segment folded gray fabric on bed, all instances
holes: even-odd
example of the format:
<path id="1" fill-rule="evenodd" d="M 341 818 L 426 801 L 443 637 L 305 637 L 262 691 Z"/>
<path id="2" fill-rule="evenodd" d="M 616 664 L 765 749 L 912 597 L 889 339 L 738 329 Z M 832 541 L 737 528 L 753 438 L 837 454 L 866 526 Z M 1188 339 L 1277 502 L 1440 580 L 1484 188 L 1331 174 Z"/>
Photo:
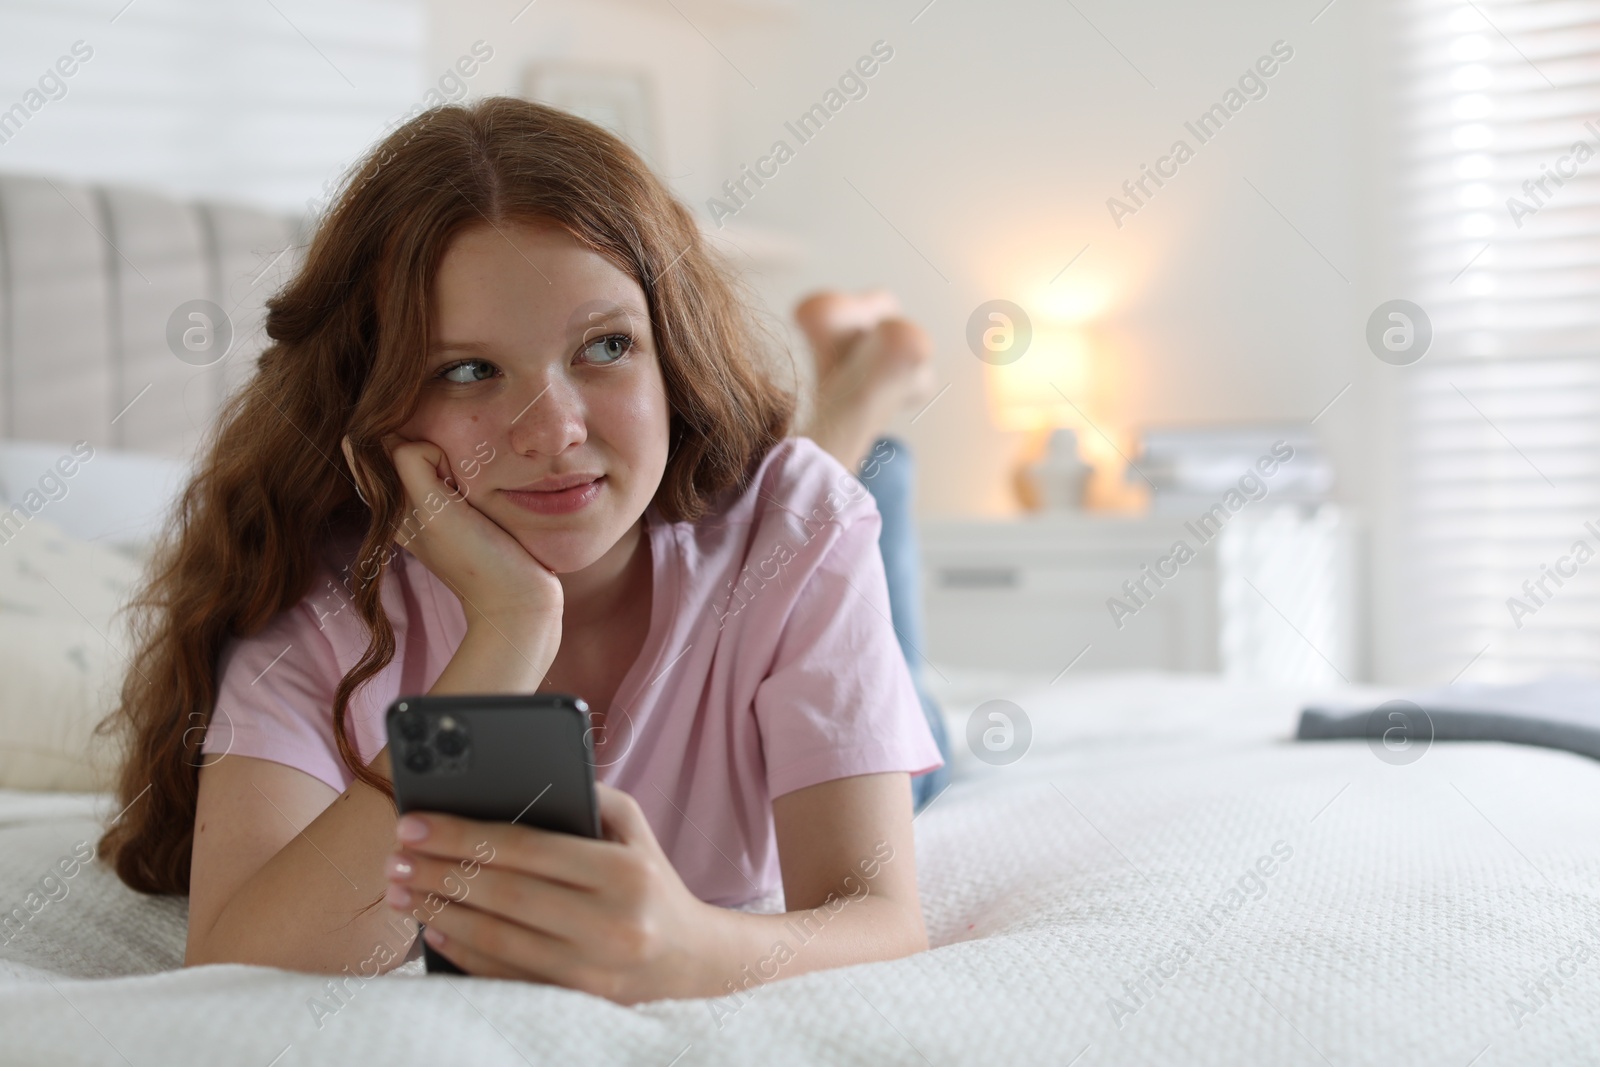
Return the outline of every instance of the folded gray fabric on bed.
<path id="1" fill-rule="evenodd" d="M 1296 736 L 1298 740 L 1366 738 L 1370 741 L 1390 739 L 1424 745 L 1433 741 L 1499 741 L 1562 749 L 1600 760 L 1600 680 L 1561 677 L 1521 684 L 1460 684 L 1411 693 L 1379 705 L 1314 705 L 1303 708 Z"/>

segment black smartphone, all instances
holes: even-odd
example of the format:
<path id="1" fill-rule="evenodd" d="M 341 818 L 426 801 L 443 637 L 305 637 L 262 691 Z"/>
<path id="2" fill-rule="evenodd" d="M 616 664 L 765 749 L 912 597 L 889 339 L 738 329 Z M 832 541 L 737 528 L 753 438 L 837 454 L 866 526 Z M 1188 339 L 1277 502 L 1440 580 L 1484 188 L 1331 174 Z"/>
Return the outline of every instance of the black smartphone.
<path id="1" fill-rule="evenodd" d="M 435 811 L 477 820 L 507 822 L 598 839 L 601 835 L 588 707 L 584 700 L 570 694 L 431 695 L 400 697 L 390 705 L 385 719 L 396 802 L 400 812 Z M 465 973 L 424 942 L 425 968 L 430 973 Z"/>

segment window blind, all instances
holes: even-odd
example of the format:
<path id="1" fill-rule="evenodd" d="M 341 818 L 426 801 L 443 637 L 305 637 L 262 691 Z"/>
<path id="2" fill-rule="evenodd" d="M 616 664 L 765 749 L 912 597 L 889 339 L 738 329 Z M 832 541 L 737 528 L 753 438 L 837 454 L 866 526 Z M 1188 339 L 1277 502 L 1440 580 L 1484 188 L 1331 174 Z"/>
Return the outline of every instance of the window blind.
<path id="1" fill-rule="evenodd" d="M 1395 370 L 1399 377 L 1402 595 L 1396 634 L 1415 673 L 1467 681 L 1513 681 L 1556 671 L 1600 675 L 1600 1 L 1585 0 L 1407 0 L 1401 7 L 1400 210 L 1406 297 L 1421 305 L 1435 329 L 1431 347 L 1420 361 Z"/>

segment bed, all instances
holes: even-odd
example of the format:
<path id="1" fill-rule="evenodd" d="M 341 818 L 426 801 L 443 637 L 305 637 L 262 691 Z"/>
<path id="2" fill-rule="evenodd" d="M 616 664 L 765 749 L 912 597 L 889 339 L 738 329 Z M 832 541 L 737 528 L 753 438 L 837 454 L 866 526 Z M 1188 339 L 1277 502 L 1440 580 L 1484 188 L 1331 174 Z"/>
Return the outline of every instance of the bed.
<path id="1" fill-rule="evenodd" d="M 181 473 L 181 455 L 235 371 L 200 370 L 127 421 L 116 412 L 141 385 L 126 343 L 63 355 L 99 386 L 89 413 L 19 369 L 45 352 L 21 344 L 69 299 L 49 287 L 86 283 L 115 294 L 121 267 L 93 234 L 51 238 L 38 228 L 47 204 L 63 228 L 135 205 L 169 218 L 171 204 L 0 182 L 4 240 L 37 240 L 37 257 L 75 248 L 107 275 L 92 281 L 40 259 L 26 284 L 3 286 L 7 369 L 0 490 L 28 482 L 78 436 L 102 448 L 63 500 L 49 504 L 0 550 L 0 914 L 23 915 L 0 929 L 0 1061 L 9 1064 L 507 1064 L 561 1062 L 679 1065 L 735 1063 L 1298 1064 L 1533 1064 L 1592 1062 L 1600 1045 L 1600 765 L 1569 753 L 1499 744 L 1435 744 L 1405 765 L 1381 759 L 1365 742 L 1291 742 L 1303 703 L 1388 694 L 1246 686 L 1199 674 L 984 676 L 944 669 L 938 691 L 957 747 L 954 783 L 915 820 L 917 858 L 930 950 L 907 958 L 774 979 L 741 996 L 623 1006 L 556 987 L 422 974 L 420 960 L 365 982 L 238 965 L 181 968 L 187 902 L 132 893 L 91 855 L 102 821 L 113 813 L 106 754 L 88 735 L 122 666 L 112 611 L 139 572 L 142 543 Z M 1005 766 L 980 761 L 965 742 L 971 712 L 991 699 L 1012 701 L 1033 727 L 1026 754 Z M 218 223 L 171 257 L 211 256 L 196 278 L 247 277 L 275 263 L 272 220 L 236 220 L 235 274 L 221 268 Z M 182 272 L 156 270 L 132 237 L 121 250 L 168 282 Z M 248 309 L 254 287 L 229 284 L 214 290 Z M 13 246 L 0 262 L 27 267 L 29 251 Z M 100 311 L 129 316 L 129 301 L 105 298 Z M 173 281 L 172 306 L 192 292 Z"/>
<path id="2" fill-rule="evenodd" d="M 419 962 L 331 993 L 328 978 L 236 964 L 181 970 L 186 902 L 131 893 L 104 866 L 86 863 L 0 952 L 0 1013 L 6 1062 L 174 1064 L 711 1063 L 1327 1064 L 1591 1062 L 1600 1032 L 1600 766 L 1570 753 L 1498 744 L 1437 744 L 1407 766 L 1380 761 L 1364 742 L 1291 743 L 1301 692 L 1235 686 L 1204 677 L 1129 675 L 1034 683 L 951 679 L 954 708 L 998 696 L 1026 710 L 1035 734 L 1022 760 L 993 768 L 958 750 L 955 781 L 915 821 L 921 891 L 932 948 L 910 958 L 774 979 L 745 997 L 656 1002 L 630 1008 L 555 987 L 421 974 Z M 112 804 L 105 794 L 0 791 L 0 905 L 18 903 L 61 859 L 81 853 Z"/>

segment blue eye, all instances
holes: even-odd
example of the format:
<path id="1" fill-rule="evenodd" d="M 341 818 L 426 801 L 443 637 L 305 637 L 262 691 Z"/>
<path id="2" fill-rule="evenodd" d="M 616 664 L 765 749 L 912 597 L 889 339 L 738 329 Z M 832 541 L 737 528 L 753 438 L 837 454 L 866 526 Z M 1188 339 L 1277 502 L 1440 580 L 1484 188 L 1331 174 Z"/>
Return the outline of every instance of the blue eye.
<path id="1" fill-rule="evenodd" d="M 603 365 L 616 362 L 628 354 L 636 343 L 632 336 L 624 333 L 614 333 L 594 340 L 586 346 L 585 352 L 592 350 L 597 346 L 603 346 L 603 357 L 595 361 Z"/>
<path id="2" fill-rule="evenodd" d="M 466 380 L 450 377 L 457 370 L 474 366 L 490 367 L 492 377 L 492 365 L 483 360 L 469 359 L 456 362 L 440 369 L 437 377 L 455 384 L 470 384 L 470 382 L 483 380 L 485 378 L 473 377 Z"/>

